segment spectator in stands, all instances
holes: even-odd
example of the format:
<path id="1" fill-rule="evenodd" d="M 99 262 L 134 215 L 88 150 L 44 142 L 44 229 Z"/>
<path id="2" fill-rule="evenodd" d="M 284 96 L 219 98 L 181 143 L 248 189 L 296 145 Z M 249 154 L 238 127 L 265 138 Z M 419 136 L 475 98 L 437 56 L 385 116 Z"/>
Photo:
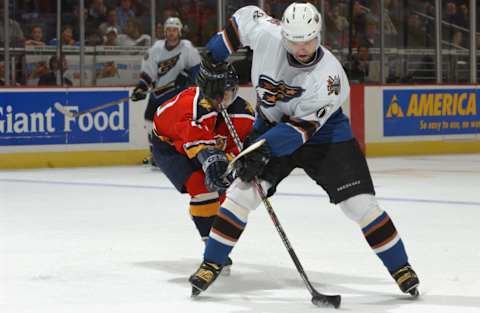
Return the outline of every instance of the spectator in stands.
<path id="1" fill-rule="evenodd" d="M 333 6 L 331 10 L 327 9 L 325 17 L 326 29 L 330 30 L 326 34 L 326 41 L 328 46 L 332 48 L 338 48 L 347 47 L 348 37 L 349 22 L 346 17 L 342 15 L 342 11 L 343 5 L 338 4 Z"/>
<path id="2" fill-rule="evenodd" d="M 103 0 L 92 0 L 88 9 L 88 18 L 96 21 L 97 26 L 101 24 L 106 18 L 107 12 L 107 8 Z"/>
<path id="3" fill-rule="evenodd" d="M 107 46 L 117 46 L 118 44 L 118 30 L 114 27 L 109 27 L 106 31 L 104 38 L 104 45 Z"/>
<path id="4" fill-rule="evenodd" d="M 443 18 L 445 23 L 442 31 L 442 37 L 447 41 L 455 46 L 460 46 L 462 42 L 462 35 L 460 30 L 458 26 L 467 24 L 463 18 L 458 12 L 456 3 L 452 1 L 448 1 L 446 5 L 446 9 Z"/>
<path id="5" fill-rule="evenodd" d="M 465 3 L 461 3 L 463 4 L 458 5 L 458 20 L 459 26 L 469 29 L 469 10 L 466 4 Z"/>
<path id="6" fill-rule="evenodd" d="M 27 80 L 32 80 L 37 79 L 44 75 L 48 74 L 49 70 L 48 66 L 46 61 L 40 61 L 36 63 L 35 66 L 32 71 L 28 76 Z"/>
<path id="7" fill-rule="evenodd" d="M 370 60 L 369 51 L 369 46 L 365 44 L 361 44 L 357 49 L 357 54 L 352 57 L 352 62 L 350 63 L 349 76 L 350 80 L 360 82 L 365 82 L 369 74 L 369 64 Z"/>
<path id="8" fill-rule="evenodd" d="M 133 17 L 128 19 L 125 29 L 125 34 L 118 35 L 118 45 L 123 46 L 151 46 L 151 37 L 146 34 L 142 34 L 140 30 L 140 24 L 136 18 Z"/>
<path id="9" fill-rule="evenodd" d="M 69 46 L 76 46 L 79 44 L 74 40 L 73 35 L 73 27 L 70 25 L 64 25 L 62 29 L 61 35 L 62 45 Z M 54 38 L 47 43 L 50 45 L 57 45 L 58 43 L 58 38 Z"/>
<path id="10" fill-rule="evenodd" d="M 85 42 L 87 46 L 93 46 L 102 45 L 104 41 L 104 37 L 101 33 L 99 29 L 97 28 L 98 29 L 94 29 L 86 30 L 86 35 Z"/>
<path id="11" fill-rule="evenodd" d="M 405 36 L 406 41 L 405 44 L 406 48 L 419 48 L 426 47 L 426 36 L 427 36 L 425 27 L 422 24 L 419 14 L 410 13 L 408 16 L 407 25 L 407 30 Z"/>
<path id="12" fill-rule="evenodd" d="M 16 47 L 25 45 L 24 44 L 25 38 L 24 39 L 24 34 L 18 22 L 12 19 L 9 19 L 9 40 L 10 46 Z M 4 15 L 3 2 L 0 6 L 0 17 L 2 21 L 1 20 L 0 27 L 0 41 L 2 45 L 5 40 L 4 35 L 4 24 L 3 17 Z"/>
<path id="13" fill-rule="evenodd" d="M 141 0 L 131 0 L 131 8 L 137 18 L 138 17 L 143 16 L 149 13 L 148 8 L 148 6 L 144 4 L 147 3 L 149 3 L 149 1 Z"/>
<path id="14" fill-rule="evenodd" d="M 163 23 L 161 22 L 157 22 L 155 30 L 155 40 L 159 40 L 163 39 L 164 36 L 163 31 Z"/>
<path id="15" fill-rule="evenodd" d="M 116 9 L 117 17 L 117 21 L 120 32 L 125 33 L 126 31 L 125 29 L 127 25 L 127 21 L 131 18 L 136 16 L 134 12 L 131 8 L 131 0 L 119 0 L 119 5 Z"/>
<path id="16" fill-rule="evenodd" d="M 364 35 L 366 31 L 367 17 L 367 8 L 361 5 L 360 1 L 354 1 L 353 4 L 353 17 L 352 21 L 353 27 L 353 34 L 352 34 L 358 45 L 358 39 Z"/>
<path id="17" fill-rule="evenodd" d="M 106 34 L 106 30 L 110 27 L 114 27 L 120 32 L 119 26 L 117 20 L 117 13 L 116 9 L 110 9 L 107 11 L 106 20 L 106 21 L 101 24 L 100 23 L 99 29 L 102 36 L 104 36 Z"/>
<path id="18" fill-rule="evenodd" d="M 388 35 L 397 35 L 398 31 L 393 23 L 387 8 L 386 9 L 387 5 L 385 5 L 384 14 L 384 26 L 385 34 Z M 380 20 L 380 1 L 371 1 L 370 4 L 370 13 L 368 14 L 370 18 L 374 19 L 377 23 L 379 26 Z M 368 22 L 367 25 L 368 27 Z"/>
<path id="19" fill-rule="evenodd" d="M 364 34 L 357 34 L 361 36 L 358 39 L 359 45 L 366 44 L 371 48 L 376 48 L 380 47 L 380 36 L 378 27 L 378 23 L 374 18 L 368 17 L 367 20 L 366 26 L 366 30 Z"/>
<path id="20" fill-rule="evenodd" d="M 65 56 L 62 56 L 61 59 L 62 60 L 61 64 L 58 64 L 56 56 L 52 56 L 49 61 L 49 65 L 50 71 L 46 74 L 41 76 L 38 83 L 39 86 L 53 86 L 57 85 L 57 73 L 58 69 L 62 73 L 63 79 L 62 85 L 67 86 L 72 86 L 73 84 L 71 80 L 64 76 L 65 71 L 68 69 L 68 64 Z"/>
<path id="21" fill-rule="evenodd" d="M 31 27 L 31 33 L 30 38 L 26 40 L 25 45 L 28 46 L 45 46 L 45 43 L 43 39 L 43 28 L 39 25 L 35 25 Z"/>
<path id="22" fill-rule="evenodd" d="M 5 86 L 5 65 L 3 60 L 1 61 L 0 62 L 0 86 Z M 10 86 L 21 86 L 21 84 L 17 82 L 12 82 L 12 79 L 10 82 Z"/>

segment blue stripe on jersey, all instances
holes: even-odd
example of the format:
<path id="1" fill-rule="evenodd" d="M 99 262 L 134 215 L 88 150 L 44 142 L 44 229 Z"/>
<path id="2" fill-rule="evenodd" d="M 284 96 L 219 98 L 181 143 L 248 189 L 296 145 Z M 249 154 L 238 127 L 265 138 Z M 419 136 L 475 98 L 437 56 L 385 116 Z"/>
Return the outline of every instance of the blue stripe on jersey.
<path id="1" fill-rule="evenodd" d="M 222 61 L 226 59 L 229 55 L 230 54 L 228 49 L 221 35 L 221 33 L 218 33 L 213 36 L 212 37 L 207 44 L 208 49 L 211 53 L 215 61 Z"/>
<path id="2" fill-rule="evenodd" d="M 270 129 L 261 135 L 258 140 L 265 138 L 271 149 L 272 156 L 282 156 L 289 155 L 303 145 L 303 141 L 302 135 L 297 130 L 290 126 L 284 123 L 278 123 L 276 126 Z"/>
<path id="3" fill-rule="evenodd" d="M 269 130 L 272 126 L 271 124 L 267 123 L 263 117 L 259 114 L 258 113 L 254 122 L 253 129 L 256 133 L 261 134 L 262 134 Z"/>
<path id="4" fill-rule="evenodd" d="M 262 134 L 259 138 L 265 138 L 272 149 L 272 155 L 277 156 L 281 156 L 290 154 L 300 147 L 303 143 L 301 134 L 293 128 L 283 123 L 278 123 L 273 127 L 262 118 L 260 114 L 256 118 L 254 125 L 255 131 Z M 319 144 L 341 142 L 347 141 L 353 138 L 353 133 L 350 126 L 348 117 L 343 112 L 341 108 L 334 113 L 333 113 L 327 121 L 305 144 Z"/>
<path id="5" fill-rule="evenodd" d="M 386 212 L 383 212 L 382 214 L 369 224 L 366 226 L 362 228 L 362 232 L 365 233 L 366 233 L 373 227 L 377 225 L 383 221 L 388 217 Z"/>
<path id="6" fill-rule="evenodd" d="M 397 270 L 408 262 L 408 260 L 402 240 L 400 239 L 394 246 L 387 250 L 377 254 L 383 263 L 391 273 Z"/>
<path id="7" fill-rule="evenodd" d="M 193 84 L 197 83 L 196 82 L 196 77 L 198 73 L 200 68 L 200 64 L 198 64 L 189 69 L 189 76 L 192 83 Z"/>
<path id="8" fill-rule="evenodd" d="M 229 210 L 224 208 L 225 207 L 221 207 L 218 211 L 224 214 L 228 217 L 233 221 L 244 228 L 246 225 L 246 223 L 239 219 L 234 213 Z"/>
<path id="9" fill-rule="evenodd" d="M 204 260 L 207 262 L 223 265 L 227 259 L 229 254 L 233 248 L 233 246 L 229 246 L 219 242 L 214 239 L 210 237 L 207 242 L 207 244 L 204 253 Z"/>

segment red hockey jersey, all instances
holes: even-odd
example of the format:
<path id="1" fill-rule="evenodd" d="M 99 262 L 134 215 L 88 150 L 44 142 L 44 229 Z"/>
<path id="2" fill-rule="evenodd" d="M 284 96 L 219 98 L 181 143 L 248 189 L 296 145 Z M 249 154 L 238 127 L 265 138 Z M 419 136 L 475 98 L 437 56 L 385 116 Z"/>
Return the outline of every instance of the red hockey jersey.
<path id="1" fill-rule="evenodd" d="M 202 97 L 198 87 L 190 87 L 171 99 L 162 104 L 157 110 L 154 117 L 153 126 L 154 133 L 162 140 L 174 145 L 178 152 L 192 158 L 196 156 L 198 152 L 210 146 L 222 149 L 227 153 L 238 154 L 238 150 L 235 145 L 221 114 L 215 110 L 212 104 L 206 99 Z M 243 142 L 253 126 L 254 118 L 254 110 L 252 106 L 241 97 L 237 97 L 233 103 L 228 107 L 227 111 L 242 142 Z"/>

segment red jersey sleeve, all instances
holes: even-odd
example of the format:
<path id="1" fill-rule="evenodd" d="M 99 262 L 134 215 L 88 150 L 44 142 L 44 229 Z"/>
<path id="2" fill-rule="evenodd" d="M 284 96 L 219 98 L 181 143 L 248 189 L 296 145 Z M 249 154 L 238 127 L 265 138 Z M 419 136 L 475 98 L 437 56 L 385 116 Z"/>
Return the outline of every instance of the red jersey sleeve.
<path id="1" fill-rule="evenodd" d="M 162 140 L 167 141 L 175 146 L 176 150 L 190 158 L 194 158 L 202 150 L 209 146 L 214 147 L 216 143 L 214 130 L 218 113 L 216 112 L 208 101 L 204 99 L 199 99 L 199 91 L 197 87 L 191 87 L 163 104 L 158 109 L 154 117 L 154 133 Z"/>

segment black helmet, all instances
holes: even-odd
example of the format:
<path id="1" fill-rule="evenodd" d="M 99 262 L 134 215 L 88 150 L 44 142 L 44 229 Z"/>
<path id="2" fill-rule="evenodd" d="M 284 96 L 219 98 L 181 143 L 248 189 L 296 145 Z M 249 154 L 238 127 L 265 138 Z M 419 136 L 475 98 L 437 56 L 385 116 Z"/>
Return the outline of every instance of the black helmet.
<path id="1" fill-rule="evenodd" d="M 239 83 L 239 79 L 234 67 L 226 62 L 218 63 L 215 64 L 207 61 L 208 60 L 203 60 L 196 78 L 196 82 L 205 97 L 215 101 L 218 98 L 223 98 L 225 90 L 232 88 L 237 87 Z"/>

